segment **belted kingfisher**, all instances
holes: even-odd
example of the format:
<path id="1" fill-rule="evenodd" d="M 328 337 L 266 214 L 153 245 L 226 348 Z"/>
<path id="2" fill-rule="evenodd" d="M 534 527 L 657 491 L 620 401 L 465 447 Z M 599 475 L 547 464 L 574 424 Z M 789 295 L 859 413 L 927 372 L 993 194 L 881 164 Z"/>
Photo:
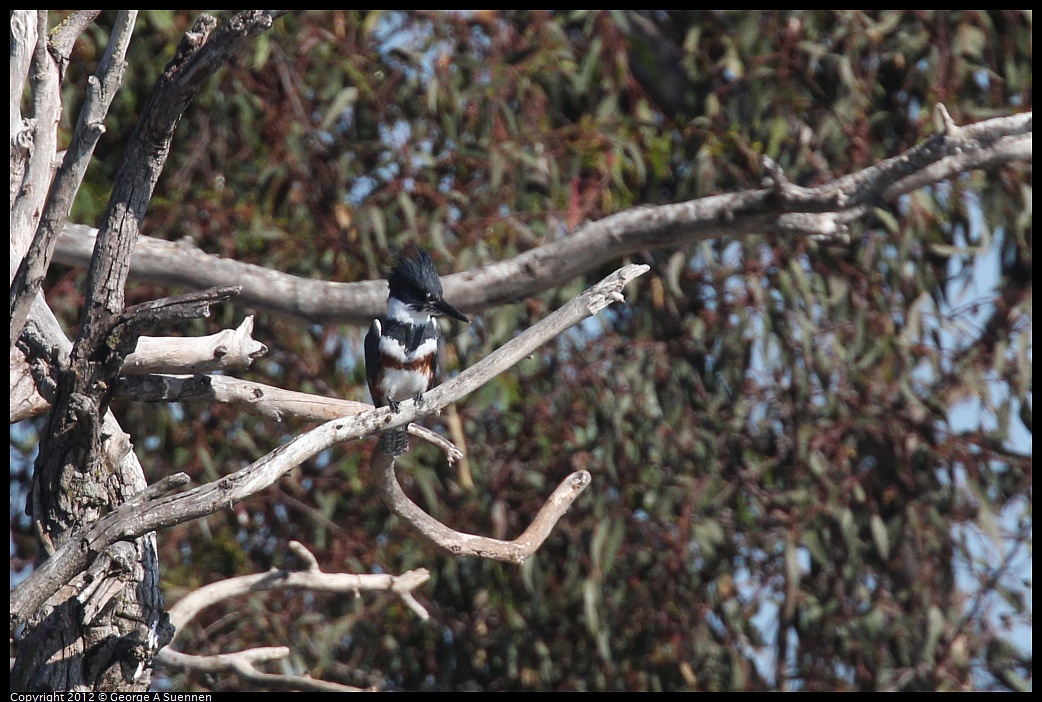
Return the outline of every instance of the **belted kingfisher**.
<path id="1" fill-rule="evenodd" d="M 468 318 L 443 299 L 443 290 L 440 278 L 429 255 L 420 249 L 415 257 L 400 260 L 388 277 L 389 290 L 387 313 L 384 319 L 374 319 L 364 341 L 365 359 L 368 385 L 376 407 L 390 406 L 393 412 L 397 412 L 402 401 L 412 398 L 417 402 L 431 385 L 437 369 L 439 330 L 434 316 L 447 315 L 463 322 L 469 322 Z M 403 427 L 383 432 L 379 445 L 380 450 L 394 457 L 401 456 L 408 448 L 407 430 Z"/>

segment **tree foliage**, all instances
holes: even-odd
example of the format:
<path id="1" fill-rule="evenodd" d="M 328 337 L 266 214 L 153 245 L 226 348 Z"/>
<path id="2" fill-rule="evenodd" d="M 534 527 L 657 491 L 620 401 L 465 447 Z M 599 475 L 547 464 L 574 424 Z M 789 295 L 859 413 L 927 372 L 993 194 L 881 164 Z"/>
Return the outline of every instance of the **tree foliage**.
<path id="1" fill-rule="evenodd" d="M 993 689 L 1031 686 L 1031 558 L 1031 166 L 1022 161 L 970 172 L 878 205 L 842 239 L 821 240 L 768 229 L 632 254 L 653 271 L 628 290 L 628 301 L 568 333 L 435 420 L 467 454 L 455 467 L 430 447 L 415 447 L 399 471 L 408 491 L 432 514 L 464 531 L 516 535 L 564 475 L 586 468 L 594 482 L 524 567 L 447 557 L 388 514 L 364 469 L 373 441 L 336 447 L 235 508 L 158 534 L 163 591 L 170 602 L 208 582 L 292 563 L 289 540 L 306 543 L 326 571 L 371 573 L 430 568 L 426 624 L 396 602 L 299 592 L 257 594 L 208 611 L 176 640 L 180 650 L 206 654 L 279 643 L 291 646 L 291 671 L 354 685 L 441 690 Z M 943 102 L 958 125 L 1031 109 L 1031 19 L 1021 12 L 464 11 L 460 12 L 328 11 L 287 14 L 210 81 L 182 119 L 142 231 L 150 237 L 189 241 L 206 252 L 308 278 L 336 281 L 380 279 L 395 250 L 415 241 L 431 250 L 444 273 L 476 269 L 570 235 L 579 226 L 624 210 L 762 187 L 765 155 L 797 186 L 816 187 L 906 151 L 936 132 L 933 105 Z M 180 471 L 206 483 L 252 461 L 303 430 L 302 421 L 275 423 L 220 404 L 149 405 L 121 400 L 113 407 L 151 482 Z M 359 329 L 259 313 L 254 333 L 271 351 L 241 377 L 319 395 L 366 400 Z M 154 82 L 195 16 L 185 11 L 143 11 L 128 56 L 127 72 L 70 220 L 93 225 L 102 214 L 125 145 Z M 553 290 L 483 311 L 445 344 L 448 369 L 467 367 L 616 267 L 613 262 Z M 64 105 L 74 106 L 105 45 L 111 19 L 106 12 L 80 39 L 64 80 Z M 44 286 L 49 304 L 71 327 L 80 318 L 84 270 L 54 266 Z M 39 423 L 12 429 L 12 500 L 22 497 Z M 12 575 L 35 557 L 31 528 L 12 508 Z M 168 671 L 153 684 L 189 689 L 235 689 L 244 682 Z M 187 335 L 237 325 L 245 310 L 225 304 L 212 319 L 179 327 Z M 127 288 L 127 305 L 170 293 L 137 279 Z"/>

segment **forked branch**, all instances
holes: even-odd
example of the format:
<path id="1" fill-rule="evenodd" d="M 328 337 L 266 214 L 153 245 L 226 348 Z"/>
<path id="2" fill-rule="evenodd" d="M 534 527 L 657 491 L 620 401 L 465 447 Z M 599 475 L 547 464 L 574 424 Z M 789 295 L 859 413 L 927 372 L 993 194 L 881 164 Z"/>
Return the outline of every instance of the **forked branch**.
<path id="1" fill-rule="evenodd" d="M 382 498 L 389 509 L 414 527 L 425 537 L 440 547 L 457 556 L 474 556 L 495 560 L 521 564 L 543 544 L 557 522 L 591 482 L 590 472 L 583 470 L 572 473 L 562 482 L 543 506 L 527 529 L 515 540 L 507 541 L 456 531 L 443 524 L 425 512 L 405 494 L 396 479 L 393 458 L 378 450 L 373 453 L 370 465 Z"/>

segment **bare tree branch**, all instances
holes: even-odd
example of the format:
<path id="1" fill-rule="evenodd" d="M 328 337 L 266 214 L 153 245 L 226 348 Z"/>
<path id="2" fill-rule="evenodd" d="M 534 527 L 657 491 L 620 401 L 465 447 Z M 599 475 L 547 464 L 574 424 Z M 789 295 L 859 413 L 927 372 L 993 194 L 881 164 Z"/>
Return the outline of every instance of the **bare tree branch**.
<path id="1" fill-rule="evenodd" d="M 260 266 L 204 253 L 186 241 L 172 242 L 142 236 L 131 260 L 131 276 L 151 283 L 191 289 L 210 286 L 201 284 L 206 280 L 232 281 L 243 286 L 242 303 L 246 305 L 271 312 L 321 323 L 340 323 L 367 324 L 384 311 L 387 295 L 386 281 L 367 281 L 352 283 L 340 283 L 301 278 Z M 86 225 L 66 224 L 57 246 L 55 260 L 63 264 L 81 266 L 89 262 L 97 230 Z M 337 316 L 334 310 L 344 307 L 345 315 Z"/>
<path id="2" fill-rule="evenodd" d="M 560 285 L 604 263 L 638 251 L 678 247 L 720 236 L 741 237 L 770 231 L 799 236 L 844 240 L 851 222 L 868 216 L 876 206 L 919 188 L 976 168 L 1031 160 L 1032 112 L 985 121 L 942 133 L 896 157 L 813 189 L 786 185 L 768 168 L 768 187 L 654 207 L 637 207 L 588 224 L 570 235 L 481 269 L 444 276 L 446 295 L 467 313 L 514 301 Z M 304 279 L 257 266 L 209 255 L 184 242 L 169 242 L 143 237 L 131 263 L 131 276 L 175 287 L 196 288 L 235 283 L 243 285 L 241 304 L 313 322 L 365 325 L 381 313 L 388 292 L 384 281 L 341 283 Z M 55 259 L 68 265 L 86 265 L 92 245 L 91 228 L 68 224 L 59 240 Z"/>
<path id="3" fill-rule="evenodd" d="M 115 398 L 151 402 L 166 402 L 207 401 L 233 405 L 249 413 L 278 421 L 285 421 L 292 418 L 308 421 L 326 421 L 373 410 L 373 405 L 363 402 L 326 397 L 279 388 L 264 384 L 226 376 L 210 375 L 181 375 L 139 374 L 150 370 L 150 359 L 143 359 L 135 374 L 119 377 L 115 387 Z M 409 433 L 434 445 L 443 451 L 451 464 L 462 457 L 462 452 L 450 442 L 434 432 L 416 424 L 409 424 Z"/>
<path id="4" fill-rule="evenodd" d="M 202 87 L 208 77 L 248 40 L 271 26 L 272 16 L 266 11 L 253 10 L 240 13 L 214 33 L 218 21 L 208 15 L 202 15 L 183 39 L 174 58 L 160 77 L 142 112 L 142 116 L 129 140 L 120 173 L 96 243 L 89 270 L 89 286 L 84 308 L 83 326 L 89 330 L 98 319 L 122 311 L 124 285 L 127 273 L 125 261 L 129 260 L 139 234 L 139 228 L 156 182 L 164 166 L 174 132 L 184 110 Z"/>
<path id="5" fill-rule="evenodd" d="M 298 437 L 237 472 L 180 494 L 166 494 L 189 480 L 183 473 L 170 476 L 129 499 L 70 539 L 10 593 L 11 628 L 17 627 L 71 577 L 85 568 L 95 556 L 113 543 L 163 528 L 186 522 L 228 507 L 269 486 L 301 462 L 334 445 L 407 424 L 424 415 L 435 412 L 478 388 L 528 355 L 538 347 L 578 322 L 596 313 L 612 302 L 622 300 L 621 290 L 630 281 L 649 270 L 649 266 L 629 265 L 612 274 L 451 380 L 426 393 L 420 406 L 410 400 L 402 404 L 397 415 L 386 408 L 328 422 Z"/>
<path id="6" fill-rule="evenodd" d="M 340 593 L 356 595 L 363 591 L 391 593 L 401 598 L 409 594 L 410 598 L 405 604 L 422 620 L 429 620 L 429 613 L 411 597 L 411 593 L 430 579 L 429 571 L 422 568 L 396 576 L 385 574 L 364 574 L 328 573 L 320 570 L 313 555 L 298 541 L 290 541 L 289 548 L 305 562 L 307 567 L 302 570 L 274 569 L 266 573 L 230 578 L 206 585 L 192 591 L 171 607 L 169 611 L 171 622 L 179 632 L 204 609 L 225 600 L 255 592 L 292 590 Z"/>
<path id="7" fill-rule="evenodd" d="M 50 51 L 54 54 L 63 78 L 65 69 L 69 61 L 74 45 L 80 34 L 88 28 L 100 14 L 102 10 L 77 10 L 58 23 L 50 32 Z M 117 24 L 121 21 L 117 18 Z"/>
<path id="8" fill-rule="evenodd" d="M 24 123 L 15 124 L 15 108 L 12 104 L 11 142 L 12 146 L 12 201 L 9 220 L 11 256 L 9 272 L 9 282 L 13 279 L 18 266 L 38 225 L 53 174 L 52 164 L 57 147 L 57 127 L 61 112 L 60 83 L 57 66 L 47 50 L 47 11 L 37 11 L 35 34 L 27 26 L 30 16 L 21 14 L 12 20 L 12 73 L 15 69 L 16 53 L 20 62 L 24 48 L 15 50 L 15 45 L 28 40 L 30 36 L 35 40 L 29 78 L 32 95 L 31 117 Z M 15 183 L 15 172 L 20 174 Z"/>
<path id="9" fill-rule="evenodd" d="M 147 402 L 175 402 L 198 401 L 231 404 L 249 413 L 279 421 L 295 418 L 307 421 L 326 421 L 371 410 L 374 406 L 363 402 L 318 396 L 227 376 L 201 374 L 210 371 L 242 370 L 250 366 L 253 359 L 266 353 L 266 347 L 252 338 L 253 318 L 248 316 L 238 328 L 203 337 L 140 337 L 134 352 L 126 357 L 114 387 L 114 398 Z M 52 388 L 56 385 L 58 366 L 32 373 L 26 358 L 31 355 L 35 364 L 55 355 L 56 337 L 65 339 L 56 326 L 43 336 L 35 325 L 29 324 L 23 338 L 35 351 L 27 355 L 17 348 L 11 350 L 10 423 L 20 421 L 49 410 L 52 402 L 36 391 L 42 386 Z M 442 436 L 418 424 L 411 424 L 407 431 L 443 451 L 450 464 L 462 458 L 462 452 Z M 68 363 L 69 345 L 66 341 L 58 358 L 63 365 Z M 43 314 L 43 310 L 33 307 L 34 314 Z"/>
<path id="10" fill-rule="evenodd" d="M 364 692 L 364 689 L 310 678 L 302 676 L 268 674 L 255 667 L 260 663 L 283 660 L 289 657 L 291 650 L 287 647 L 263 647 L 230 653 L 207 656 L 194 656 L 167 649 L 160 651 L 156 658 L 157 662 L 173 667 L 192 670 L 205 673 L 231 672 L 265 690 L 303 690 L 329 692 Z"/>
<path id="11" fill-rule="evenodd" d="M 153 337 L 141 336 L 133 353 L 127 356 L 120 371 L 124 375 L 137 375 L 149 373 L 201 373 L 215 371 L 244 370 L 250 367 L 253 360 L 267 354 L 267 347 L 252 338 L 254 318 L 248 315 L 236 330 L 227 329 L 212 335 L 201 337 Z"/>
<path id="12" fill-rule="evenodd" d="M 290 541 L 289 548 L 307 564 L 304 570 L 273 570 L 267 573 L 226 579 L 196 589 L 177 602 L 170 610 L 171 622 L 179 633 L 184 631 L 188 623 L 203 609 L 232 598 L 256 592 L 293 590 L 338 593 L 358 596 L 362 591 L 391 593 L 397 597 L 424 622 L 430 617 L 427 611 L 413 596 L 413 592 L 431 578 L 428 570 L 420 568 L 397 576 L 382 574 L 360 575 L 322 572 L 314 556 L 300 542 Z M 178 668 L 208 673 L 232 671 L 254 682 L 279 689 L 334 691 L 356 691 L 356 688 L 294 675 L 273 676 L 256 669 L 256 663 L 287 659 L 290 653 L 287 647 L 267 647 L 214 655 L 189 655 L 166 647 L 155 657 L 158 663 Z"/>
<path id="13" fill-rule="evenodd" d="M 137 11 L 125 10 L 119 12 L 107 47 L 95 75 L 90 77 L 76 128 L 62 164 L 51 184 L 44 210 L 31 245 L 20 263 L 10 289 L 10 309 L 11 315 L 10 342 L 13 347 L 23 327 L 31 304 L 41 286 L 51 260 L 58 235 L 67 218 L 98 140 L 105 130 L 104 123 L 110 104 L 121 84 L 126 65 L 124 58 L 134 27 Z M 72 34 L 73 39 L 100 11 L 74 14 L 82 21 L 63 24 L 59 35 Z M 69 45 L 60 50 L 66 58 L 73 42 L 63 38 L 62 42 Z"/>
<path id="14" fill-rule="evenodd" d="M 240 292 L 238 285 L 222 288 L 212 288 L 153 300 L 133 306 L 112 318 L 111 326 L 107 334 L 107 345 L 119 354 L 116 371 L 122 371 L 125 359 L 133 353 L 143 330 L 174 320 L 193 319 L 209 317 L 211 305 L 230 300 Z"/>
<path id="15" fill-rule="evenodd" d="M 374 409 L 372 405 L 356 401 L 324 397 L 225 376 L 193 375 L 133 375 L 120 378 L 116 387 L 117 397 L 150 402 L 209 401 L 232 405 L 249 413 L 278 421 L 296 418 L 311 421 L 328 421 L 335 418 L 354 415 Z"/>
<path id="16" fill-rule="evenodd" d="M 121 369 L 130 372 L 148 372 L 152 369 L 182 368 L 168 365 L 176 359 L 187 369 L 223 369 L 247 367 L 253 356 L 266 352 L 266 348 L 249 337 L 253 321 L 249 317 L 235 332 L 228 331 L 199 339 L 137 337 L 140 329 L 170 319 L 207 316 L 209 305 L 233 296 L 238 288 L 204 291 L 152 301 L 130 309 L 116 320 L 109 345 L 123 344 L 123 349 L 112 348 L 112 363 L 119 364 L 121 358 L 137 338 L 137 349 L 123 360 Z M 50 407 L 61 372 L 67 370 L 70 350 L 67 340 L 56 322 L 44 331 L 36 324 L 27 325 L 23 338 L 25 346 L 32 353 L 25 353 L 22 346 L 11 349 L 11 422 L 20 421 L 45 411 Z M 32 310 L 37 319 L 54 319 L 38 294 Z M 50 369 L 30 372 L 28 357 L 38 366 L 50 358 Z M 43 388 L 48 389 L 46 398 L 36 391 Z"/>
<path id="17" fill-rule="evenodd" d="M 132 518 L 133 510 L 143 510 L 162 495 L 189 482 L 188 476 L 182 472 L 163 479 L 132 496 L 116 510 L 94 524 L 81 535 L 68 541 L 34 570 L 32 574 L 10 593 L 12 630 L 24 624 L 36 609 L 49 599 L 61 587 L 89 565 L 96 556 L 117 541 L 136 538 L 155 529 L 146 527 L 136 534 L 134 529 L 128 529 L 124 534 L 106 535 L 105 531 L 116 514 Z M 22 587 L 31 582 L 30 586 Z"/>
<path id="18" fill-rule="evenodd" d="M 122 374 L 138 376 L 157 373 L 197 373 L 247 369 L 254 359 L 267 353 L 267 348 L 252 338 L 253 318 L 247 316 L 237 329 L 229 329 L 204 337 L 139 337 L 134 352 L 127 356 L 120 370 Z M 47 410 L 52 403 L 37 392 L 39 384 L 51 388 L 50 397 L 57 382 L 57 368 L 31 373 L 29 364 L 20 348 L 11 348 L 10 405 L 9 421 L 13 423 L 35 416 Z M 231 400 L 214 397 L 214 393 L 191 388 L 185 377 L 150 376 L 151 380 L 136 383 L 124 377 L 117 379 L 116 395 L 124 399 L 138 399 L 146 401 L 175 401 L 192 399 Z M 32 361 L 39 365 L 41 360 L 53 356 L 54 337 L 65 337 L 59 328 L 44 337 L 33 324 L 28 324 L 22 340 L 37 350 Z M 250 404 L 252 414 L 266 414 L 255 409 L 263 393 L 255 393 Z M 313 419 L 322 421 L 347 414 L 331 412 Z M 250 383 L 221 376 L 217 384 Z M 35 303 L 31 313 L 42 319 L 44 312 Z M 66 345 L 63 362 L 67 365 L 70 346 Z M 268 413 L 278 419 L 279 408 Z M 144 397 L 136 397 L 135 392 L 145 393 Z M 240 396 L 229 392 L 232 397 Z M 195 384 L 201 387 L 201 380 Z"/>
<path id="19" fill-rule="evenodd" d="M 38 26 L 36 12 L 31 10 L 14 10 L 11 14 L 11 33 L 9 75 L 10 92 L 9 97 L 10 174 L 9 189 L 9 216 L 12 212 L 16 197 L 21 187 L 26 165 L 29 158 L 33 141 L 32 126 L 30 120 L 22 120 L 21 105 L 25 84 L 37 41 Z M 23 253 L 29 244 L 26 239 L 18 249 L 19 254 Z M 16 253 L 16 247 L 12 247 L 12 254 Z M 12 261 L 12 274 L 14 269 Z"/>
<path id="20" fill-rule="evenodd" d="M 377 481 L 381 496 L 388 508 L 415 528 L 427 539 L 456 556 L 472 556 L 521 564 L 541 546 L 559 520 L 593 479 L 588 471 L 580 470 L 566 477 L 539 511 L 527 529 L 516 540 L 508 541 L 455 531 L 426 513 L 405 494 L 397 481 L 394 470 L 394 459 L 379 450 L 372 454 L 370 467 Z"/>

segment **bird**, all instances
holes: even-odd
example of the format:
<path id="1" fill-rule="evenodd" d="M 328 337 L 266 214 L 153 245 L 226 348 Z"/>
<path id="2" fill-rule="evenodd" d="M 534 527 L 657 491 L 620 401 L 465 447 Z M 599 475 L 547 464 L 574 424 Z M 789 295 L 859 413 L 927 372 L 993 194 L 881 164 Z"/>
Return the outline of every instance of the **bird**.
<path id="1" fill-rule="evenodd" d="M 363 343 L 368 386 L 376 407 L 390 406 L 392 412 L 397 413 L 401 402 L 411 398 L 420 403 L 424 392 L 431 388 L 437 369 L 439 333 L 436 317 L 444 315 L 469 324 L 469 319 L 453 306 L 444 300 L 441 279 L 429 254 L 419 248 L 413 256 L 400 258 L 388 277 L 389 291 L 386 316 L 373 320 Z M 381 434 L 379 449 L 392 457 L 402 456 L 408 448 L 407 430 L 403 427 L 386 431 Z"/>

